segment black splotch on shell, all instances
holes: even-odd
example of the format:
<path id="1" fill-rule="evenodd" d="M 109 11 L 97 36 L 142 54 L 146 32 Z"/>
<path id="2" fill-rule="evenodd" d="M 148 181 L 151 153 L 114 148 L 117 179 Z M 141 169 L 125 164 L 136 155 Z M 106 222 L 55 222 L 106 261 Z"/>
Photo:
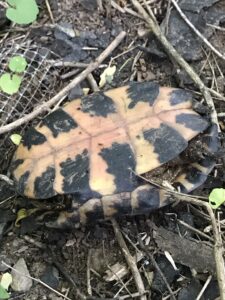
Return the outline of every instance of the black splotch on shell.
<path id="1" fill-rule="evenodd" d="M 114 113 L 116 113 L 116 108 L 114 103 L 112 99 L 104 94 L 105 93 L 100 92 L 92 95 L 85 96 L 81 98 L 81 110 L 86 113 L 88 113 L 93 116 L 99 116 L 104 117 L 106 118 L 109 114 Z"/>
<path id="2" fill-rule="evenodd" d="M 73 129 L 74 129 L 78 126 L 74 119 L 62 109 L 57 109 L 57 110 L 48 115 L 41 123 L 40 126 L 47 126 L 51 131 L 53 135 L 53 137 L 57 137 L 60 133 L 64 132 L 68 132 Z"/>
<path id="3" fill-rule="evenodd" d="M 159 86 L 157 83 L 153 82 L 143 82 L 141 83 L 133 82 L 131 83 L 130 83 L 127 91 L 129 98 L 132 100 L 128 107 L 129 109 L 133 109 L 138 102 L 145 102 L 149 103 L 150 106 L 153 106 L 154 102 L 156 99 L 159 93 Z"/>
<path id="4" fill-rule="evenodd" d="M 200 132 L 204 131 L 209 125 L 209 123 L 204 119 L 200 116 L 195 114 L 182 113 L 176 116 L 176 123 L 182 124 L 183 125 L 187 128 L 189 128 L 195 131 Z"/>
<path id="5" fill-rule="evenodd" d="M 47 140 L 45 136 L 41 133 L 36 130 L 36 129 L 32 127 L 28 129 L 22 140 L 22 144 L 30 150 L 32 146 L 39 145 L 40 145 L 46 142 Z"/>
<path id="6" fill-rule="evenodd" d="M 132 191 L 137 185 L 137 179 L 134 172 L 136 165 L 135 157 L 129 144 L 125 144 L 113 143 L 111 147 L 102 149 L 99 154 L 106 162 L 108 166 L 107 172 L 114 175 L 114 182 L 116 186 L 116 193 L 127 192 Z"/>
<path id="7" fill-rule="evenodd" d="M 52 197 L 56 194 L 53 187 L 54 187 L 55 173 L 55 168 L 49 166 L 42 174 L 35 179 L 34 184 L 34 194 L 36 198 L 42 199 L 46 199 Z"/>
<path id="8" fill-rule="evenodd" d="M 180 89 L 176 89 L 172 91 L 170 95 L 170 104 L 173 106 L 186 102 L 192 100 L 193 96 L 193 93 L 190 92 L 185 90 Z"/>
<path id="9" fill-rule="evenodd" d="M 60 164 L 61 170 L 60 172 L 63 177 L 63 192 L 66 193 L 77 193 L 78 197 L 80 195 L 88 195 L 92 194 L 92 192 L 89 185 L 89 165 L 90 167 L 89 155 L 87 149 L 83 149 L 85 150 L 80 154 L 76 155 L 74 159 L 69 158 L 64 161 Z"/>
<path id="10" fill-rule="evenodd" d="M 158 153 L 158 158 L 161 164 L 165 163 L 174 158 L 179 154 L 186 148 L 188 144 L 186 140 L 179 134 L 179 132 L 165 124 L 161 124 L 159 128 L 155 128 L 147 130 L 143 132 L 144 138 L 154 147 L 154 151 L 157 155 Z"/>
<path id="11" fill-rule="evenodd" d="M 26 171 L 23 175 L 21 175 L 18 181 L 15 181 L 16 185 L 16 189 L 19 194 L 23 195 L 25 194 L 25 190 L 27 183 L 27 181 L 30 175 L 30 171 Z"/>

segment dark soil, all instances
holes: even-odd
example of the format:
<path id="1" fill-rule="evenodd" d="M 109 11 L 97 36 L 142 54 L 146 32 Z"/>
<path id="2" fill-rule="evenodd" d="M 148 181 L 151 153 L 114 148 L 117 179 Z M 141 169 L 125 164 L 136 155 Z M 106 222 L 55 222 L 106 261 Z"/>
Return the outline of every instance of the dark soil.
<path id="1" fill-rule="evenodd" d="M 14 41 L 32 46 L 35 50 L 44 47 L 51 51 L 48 61 L 58 58 L 68 62 L 78 62 L 88 64 L 96 58 L 122 30 L 127 32 L 126 38 L 103 64 L 107 66 L 112 59 L 117 68 L 112 83 L 107 83 L 104 89 L 121 86 L 131 80 L 140 81 L 154 80 L 165 86 L 172 86 L 195 90 L 196 87 L 184 71 L 169 59 L 151 33 L 149 33 L 143 20 L 126 12 L 122 13 L 125 8 L 134 9 L 128 0 L 115 1 L 121 11 L 110 5 L 110 1 L 103 1 L 103 10 L 99 8 L 96 1 L 76 0 L 68 0 L 62 1 L 48 0 L 55 22 L 53 26 L 44 0 L 39 0 L 40 14 L 36 23 L 26 27 L 13 27 L 5 17 L 4 10 L 0 5 L 0 20 L 1 54 Z M 16 195 L 14 189 L 4 182 L 0 180 L 0 259 L 13 266 L 20 257 L 24 258 L 31 276 L 44 281 L 53 288 L 65 295 L 70 299 L 82 299 L 78 291 L 84 295 L 94 297 L 86 299 L 132 299 L 131 295 L 138 292 L 129 268 L 124 276 L 120 278 L 112 272 L 115 263 L 126 269 L 126 262 L 117 241 L 110 221 L 99 221 L 84 228 L 67 230 L 52 229 L 45 226 L 41 214 L 29 217 L 20 222 L 21 227 L 14 226 L 18 208 L 30 208 L 34 205 L 28 200 Z M 165 283 L 147 254 L 140 248 L 139 237 L 143 240 L 146 249 L 152 254 L 175 295 L 175 300 L 196 299 L 208 277 L 213 276 L 201 299 L 212 300 L 219 296 L 213 253 L 213 236 L 210 220 L 206 212 L 200 207 L 180 202 L 175 205 L 166 207 L 149 215 L 133 217 L 122 217 L 118 219 L 121 230 L 127 237 L 126 241 L 132 255 L 137 254 L 135 246 L 144 254 L 138 264 L 147 294 L 145 299 L 171 299 Z M 219 59 L 192 33 L 187 29 L 174 11 L 168 14 L 168 0 L 152 3 L 157 20 L 168 33 L 170 40 L 201 77 L 205 84 L 224 94 L 225 62 Z M 225 1 L 183 1 L 182 5 L 189 3 L 188 14 L 194 24 L 219 51 L 224 52 L 225 31 L 211 26 L 225 26 Z M 30 112 L 39 104 L 49 99 L 77 75 L 68 76 L 77 68 L 66 66 L 60 67 L 52 65 L 32 101 L 22 103 L 23 109 L 10 110 L 11 118 L 5 123 L 1 120 L 0 127 Z M 202 152 L 198 137 L 191 143 L 191 147 L 178 158 L 145 177 L 162 185 L 164 180 L 171 182 L 179 171 L 184 168 Z M 205 184 L 196 190 L 193 194 L 207 197 L 213 187 L 224 187 L 224 150 L 217 152 L 218 164 L 215 169 L 209 176 Z M 31 290 L 18 293 L 10 289 L 12 299 L 40 300 L 49 299 L 64 299 L 34 280 Z M 8 175 L 10 161 L 16 147 L 9 138 L 12 133 L 8 133 L 0 136 L 0 174 Z M 172 256 L 177 268 L 173 268 L 163 252 L 170 248 L 178 250 L 185 246 L 183 257 L 176 250 Z M 89 81 L 84 81 L 70 92 L 69 99 L 79 96 L 83 93 L 83 88 L 90 88 Z M 54 199 L 49 203 L 45 201 L 40 204 L 34 203 L 35 207 L 42 205 L 50 211 L 52 207 L 64 203 L 65 197 Z M 208 235 L 209 239 L 179 224 L 180 220 Z M 217 113 L 224 113 L 225 105 L 223 101 L 214 98 Z M 198 262 L 186 255 L 198 250 L 202 249 L 202 255 Z M 220 137 L 223 146 L 225 124 L 224 117 L 219 118 L 222 133 Z M 162 246 L 156 236 L 162 234 L 163 227 L 167 248 Z M 103 68 L 93 71 L 93 76 L 98 84 Z M 220 221 L 224 219 L 224 206 L 220 210 Z M 24 126 L 12 132 L 22 133 L 26 127 Z M 212 260 L 212 264 L 204 263 L 204 257 Z M 27 98 L 32 98 L 32 88 L 27 93 Z M 172 234 L 178 245 L 172 246 Z M 36 124 L 41 116 L 29 123 Z M 196 94 L 196 99 L 202 102 L 202 97 Z M 0 265 L 0 277 L 7 270 L 2 270 Z M 224 223 L 221 221 L 221 230 L 223 235 Z M 11 98 L 11 107 L 15 100 Z M 114 280 L 108 280 L 114 274 Z"/>

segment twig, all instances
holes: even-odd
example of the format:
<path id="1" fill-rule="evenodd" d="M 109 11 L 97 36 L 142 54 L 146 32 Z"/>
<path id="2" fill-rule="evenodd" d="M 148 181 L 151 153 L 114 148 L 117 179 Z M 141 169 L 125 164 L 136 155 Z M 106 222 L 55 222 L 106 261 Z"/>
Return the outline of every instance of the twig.
<path id="1" fill-rule="evenodd" d="M 212 275 L 210 275 L 207 279 L 204 285 L 196 298 L 196 300 L 200 300 L 205 291 L 209 284 L 212 278 Z"/>
<path id="2" fill-rule="evenodd" d="M 140 247 L 146 254 L 154 266 L 155 268 L 162 278 L 170 294 L 171 298 L 171 299 L 176 300 L 176 299 L 172 290 L 165 276 L 161 270 L 153 256 L 144 245 L 142 240 L 139 237 L 139 243 Z"/>
<path id="3" fill-rule="evenodd" d="M 225 28 L 211 24 L 207 24 L 207 26 L 208 26 L 215 29 L 222 31 L 225 31 Z"/>
<path id="4" fill-rule="evenodd" d="M 88 253 L 87 262 L 87 294 L 91 296 L 92 296 L 91 278 L 90 271 L 90 264 L 92 252 L 92 249 L 89 249 Z"/>
<path id="5" fill-rule="evenodd" d="M 225 56 L 218 51 L 201 33 L 189 20 L 187 17 L 180 8 L 176 1 L 175 0 L 171 0 L 172 3 L 181 17 L 186 23 L 194 32 L 210 49 L 214 52 L 217 56 L 225 61 Z"/>
<path id="6" fill-rule="evenodd" d="M 98 92 L 100 90 L 96 81 L 91 72 L 87 77 L 87 79 L 90 85 L 93 92 Z"/>
<path id="7" fill-rule="evenodd" d="M 16 128 L 17 127 L 22 125 L 38 116 L 40 114 L 49 110 L 50 107 L 54 105 L 63 97 L 68 94 L 69 91 L 73 88 L 79 83 L 87 77 L 87 75 L 94 71 L 111 53 L 118 45 L 123 39 L 125 37 L 126 33 L 127 32 L 122 31 L 105 50 L 97 57 L 95 61 L 89 64 L 88 67 L 84 70 L 65 87 L 56 95 L 48 101 L 44 103 L 38 107 L 36 107 L 34 111 L 15 121 L 11 123 L 0 128 L 0 134 L 2 134 Z"/>
<path id="8" fill-rule="evenodd" d="M 116 238 L 120 246 L 128 265 L 129 265 L 130 268 L 139 293 L 141 295 L 140 298 L 142 300 L 146 300 L 146 296 L 144 295 L 145 291 L 145 288 L 140 274 L 135 261 L 131 255 L 124 240 L 118 224 L 116 220 L 113 217 L 111 220 Z"/>
<path id="9" fill-rule="evenodd" d="M 207 103 L 207 104 L 211 110 L 211 119 L 213 123 L 217 124 L 218 130 L 220 133 L 220 129 L 218 121 L 217 114 L 215 108 L 214 103 L 209 92 L 209 90 L 204 84 L 200 78 L 196 73 L 190 66 L 176 50 L 167 39 L 163 33 L 161 31 L 159 25 L 155 22 L 153 20 L 147 13 L 137 0 L 132 0 L 132 3 L 143 17 L 156 37 L 161 43 L 171 58 L 177 62 L 187 73 L 196 84 L 202 93 Z"/>
<path id="10" fill-rule="evenodd" d="M 52 66 L 57 67 L 72 67 L 81 68 L 85 68 L 89 66 L 89 64 L 80 62 L 70 62 L 58 61 L 52 64 L 54 65 Z M 105 68 L 109 65 L 105 64 L 101 64 L 96 68 Z"/>
<path id="11" fill-rule="evenodd" d="M 48 0 L 45 0 L 45 2 L 49 15 L 51 20 L 53 24 L 55 23 L 51 8 L 51 7 Z"/>
<path id="12" fill-rule="evenodd" d="M 64 80 L 76 75 L 76 74 L 80 72 L 80 70 L 76 69 L 74 70 L 72 70 L 64 74 L 63 74 L 60 76 L 62 80 Z"/>
<path id="13" fill-rule="evenodd" d="M 213 242 L 214 242 L 214 239 L 203 232 L 202 232 L 199 230 L 193 227 L 185 222 L 181 220 L 177 219 L 176 221 L 183 226 L 202 236 L 202 237 L 207 239 Z"/>

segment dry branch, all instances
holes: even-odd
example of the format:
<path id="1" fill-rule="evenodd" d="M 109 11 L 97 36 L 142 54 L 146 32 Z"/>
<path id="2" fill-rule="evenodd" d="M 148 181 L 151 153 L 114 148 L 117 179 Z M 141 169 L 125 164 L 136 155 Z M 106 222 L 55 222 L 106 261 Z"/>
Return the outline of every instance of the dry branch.
<path id="1" fill-rule="evenodd" d="M 36 117 L 40 114 L 49 110 L 49 108 L 56 104 L 59 101 L 68 94 L 68 92 L 83 80 L 101 64 L 112 52 L 119 44 L 122 41 L 126 34 L 126 32 L 122 31 L 105 50 L 99 55 L 94 62 L 90 63 L 86 69 L 84 70 L 76 77 L 65 87 L 56 95 L 48 101 L 37 107 L 36 107 L 34 111 L 15 121 L 7 125 L 1 127 L 0 130 L 0 134 L 6 133 L 7 132 L 30 121 Z"/>

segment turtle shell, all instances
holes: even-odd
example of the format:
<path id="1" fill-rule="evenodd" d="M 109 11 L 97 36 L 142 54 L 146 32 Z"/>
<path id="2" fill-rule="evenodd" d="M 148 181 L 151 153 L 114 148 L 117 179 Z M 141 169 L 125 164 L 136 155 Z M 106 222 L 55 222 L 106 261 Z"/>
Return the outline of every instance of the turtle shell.
<path id="1" fill-rule="evenodd" d="M 104 92 L 100 92 L 74 100 L 51 113 L 42 120 L 38 126 L 28 129 L 15 153 L 12 163 L 12 173 L 19 193 L 31 198 L 49 198 L 57 194 L 76 193 L 81 201 L 95 197 L 133 191 L 139 184 L 136 174 L 142 174 L 152 170 L 174 158 L 187 147 L 188 141 L 208 127 L 209 123 L 192 109 L 192 94 L 188 91 L 166 87 L 159 87 L 158 83 L 150 82 L 130 83 L 129 85 Z"/>

